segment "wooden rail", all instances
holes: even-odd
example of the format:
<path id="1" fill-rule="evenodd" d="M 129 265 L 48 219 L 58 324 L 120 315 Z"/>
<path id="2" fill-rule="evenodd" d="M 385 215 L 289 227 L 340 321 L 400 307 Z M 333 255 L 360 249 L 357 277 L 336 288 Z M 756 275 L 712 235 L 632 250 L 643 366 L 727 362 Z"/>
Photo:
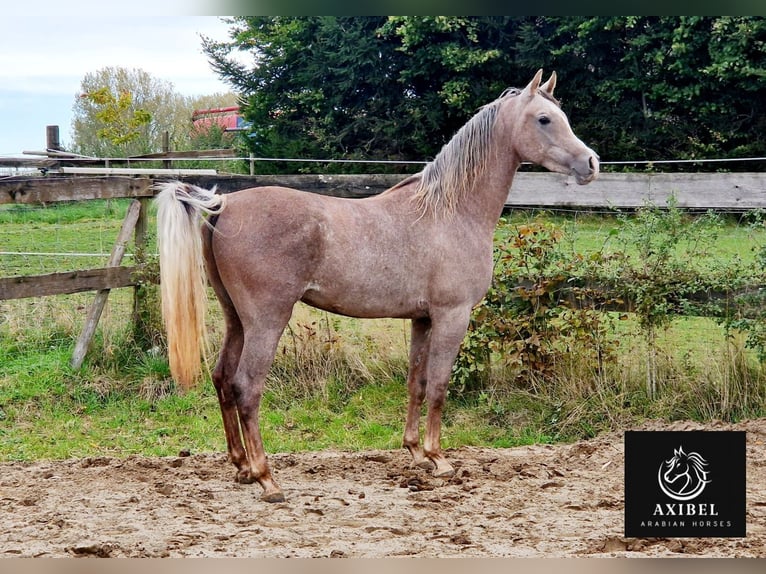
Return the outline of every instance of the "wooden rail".
<path id="1" fill-rule="evenodd" d="M 691 209 L 746 210 L 766 208 L 766 173 L 646 174 L 604 174 L 587 186 L 578 186 L 571 177 L 549 173 L 519 172 L 505 206 L 523 208 L 565 208 L 632 209 L 647 204 L 664 205 L 672 195 L 679 207 Z M 62 176 L 30 177 L 18 176 L 0 179 L 0 204 L 38 204 L 95 199 L 138 198 L 145 202 L 154 195 L 153 183 L 158 180 L 151 177 L 111 176 L 105 177 L 66 177 Z M 366 175 L 266 175 L 253 176 L 231 175 L 207 175 L 185 176 L 180 179 L 208 188 L 216 186 L 222 194 L 258 186 L 287 186 L 315 193 L 351 198 L 362 198 L 380 193 L 408 176 L 395 174 L 370 174 Z M 143 268 L 139 265 L 135 267 L 110 267 L 23 277 L 0 278 L 0 300 L 74 293 L 89 290 L 101 290 L 134 285 L 133 274 Z M 145 227 L 145 212 L 140 224 Z"/>
<path id="2" fill-rule="evenodd" d="M 93 177 L 60 177 L 56 176 L 44 177 L 28 177 L 16 176 L 0 179 L 0 204 L 45 204 L 59 202 L 101 199 L 152 197 L 153 192 L 152 187 L 153 179 L 146 177 L 140 178 L 125 176 Z"/>
<path id="3" fill-rule="evenodd" d="M 136 284 L 134 277 L 136 273 L 142 271 L 142 266 L 133 266 L 127 267 L 118 266 L 27 276 L 5 277 L 0 278 L 0 300 L 5 300 L 77 293 L 87 291 L 97 291 L 132 286 Z"/>
<path id="4" fill-rule="evenodd" d="M 508 207 L 595 209 L 633 209 L 648 204 L 664 206 L 672 195 L 680 208 L 700 210 L 746 210 L 766 208 L 766 173 L 694 173 L 650 174 L 602 173 L 597 180 L 585 186 L 578 186 L 571 177 L 551 173 L 519 172 L 505 202 Z M 30 178 L 21 176 L 0 179 L 0 204 L 19 203 L 37 203 L 125 197 L 149 197 L 153 196 L 152 183 L 159 178 L 122 176 L 96 177 L 73 177 L 55 176 Z M 179 179 L 208 188 L 215 186 L 223 193 L 259 186 L 287 186 L 315 193 L 352 198 L 360 198 L 379 194 L 408 176 L 399 174 L 369 174 L 365 175 L 247 175 L 184 176 Z"/>
<path id="5" fill-rule="evenodd" d="M 585 186 L 577 185 L 573 178 L 547 173 L 519 173 L 506 202 L 507 206 L 554 208 L 597 208 L 632 209 L 648 205 L 665 206 L 672 195 L 680 208 L 698 210 L 727 210 L 742 211 L 766 207 L 766 173 L 696 173 L 650 174 L 602 173 L 596 180 Z"/>
<path id="6" fill-rule="evenodd" d="M 577 185 L 573 177 L 545 172 L 518 172 L 505 203 L 506 207 L 554 209 L 558 208 L 579 209 L 634 209 L 649 204 L 664 206 L 672 195 L 680 208 L 698 210 L 717 210 L 744 211 L 766 207 L 766 173 L 727 173 L 621 174 L 603 173 L 593 182 L 585 186 Z M 357 198 L 378 194 L 402 180 L 406 175 L 376 175 L 361 175 L 196 176 L 184 177 L 185 181 L 209 188 L 215 185 L 224 193 L 255 186 L 270 185 L 285 186 L 328 195 Z"/>

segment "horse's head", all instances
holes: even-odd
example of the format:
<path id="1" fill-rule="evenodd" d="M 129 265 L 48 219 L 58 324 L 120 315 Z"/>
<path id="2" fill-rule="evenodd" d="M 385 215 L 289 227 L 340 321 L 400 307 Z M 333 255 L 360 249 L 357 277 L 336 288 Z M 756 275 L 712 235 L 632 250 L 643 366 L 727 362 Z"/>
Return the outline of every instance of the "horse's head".
<path id="1" fill-rule="evenodd" d="M 689 456 L 684 452 L 682 447 L 674 450 L 674 456 L 665 462 L 666 468 L 664 478 L 668 483 L 672 483 L 680 476 L 688 474 L 690 469 L 689 460 Z"/>
<path id="2" fill-rule="evenodd" d="M 599 156 L 588 147 L 573 133 L 566 116 L 552 95 L 556 84 L 556 75 L 554 71 L 548 81 L 541 85 L 543 71 L 540 69 L 530 83 L 514 97 L 513 111 L 506 120 L 513 123 L 515 151 L 520 160 L 535 163 L 555 172 L 574 175 L 578 184 L 587 184 L 599 174 Z"/>
<path id="3" fill-rule="evenodd" d="M 707 477 L 708 473 L 705 469 L 707 462 L 696 452 L 687 453 L 680 447 L 675 450 L 672 458 L 663 462 L 660 466 L 658 475 L 660 488 L 670 497 L 681 501 L 693 499 L 703 491 L 706 485 L 711 482 Z"/>

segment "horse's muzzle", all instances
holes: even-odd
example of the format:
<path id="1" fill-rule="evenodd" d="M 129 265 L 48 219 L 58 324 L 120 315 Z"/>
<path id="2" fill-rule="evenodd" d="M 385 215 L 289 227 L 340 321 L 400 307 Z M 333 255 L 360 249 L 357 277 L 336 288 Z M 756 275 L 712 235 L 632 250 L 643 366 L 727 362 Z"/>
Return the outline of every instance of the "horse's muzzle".
<path id="1" fill-rule="evenodd" d="M 589 153 L 583 157 L 575 166 L 572 170 L 576 180 L 579 185 L 584 185 L 591 182 L 598 176 L 600 165 L 599 156 L 591 150 L 588 150 Z"/>

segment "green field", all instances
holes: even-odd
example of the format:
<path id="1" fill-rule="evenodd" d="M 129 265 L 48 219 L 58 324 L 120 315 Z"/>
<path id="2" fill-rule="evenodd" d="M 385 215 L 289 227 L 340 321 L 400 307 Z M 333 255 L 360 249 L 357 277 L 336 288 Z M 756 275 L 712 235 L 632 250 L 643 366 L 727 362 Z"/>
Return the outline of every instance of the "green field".
<path id="1" fill-rule="evenodd" d="M 133 289 L 114 290 L 85 366 L 78 371 L 69 367 L 69 359 L 92 294 L 0 302 L 0 456 L 2 460 L 79 457 L 96 454 L 122 456 L 130 454 L 174 455 L 181 451 L 224 451 L 225 445 L 217 403 L 210 381 L 183 395 L 173 386 L 161 346 L 144 348 L 133 340 L 130 322 Z M 498 370 L 484 388 L 451 392 L 443 432 L 443 446 L 478 445 L 501 446 L 569 440 L 627 426 L 647 418 L 734 419 L 766 415 L 766 376 L 756 354 L 745 346 L 745 336 L 704 317 L 675 318 L 657 333 L 653 365 L 658 377 L 657 393 L 650 398 L 646 393 L 647 343 L 634 316 L 613 313 L 608 318 L 616 356 L 598 372 L 583 370 L 575 360 L 561 362 L 551 378 L 521 380 L 512 373 Z M 397 448 L 401 443 L 406 401 L 407 322 L 399 320 L 358 321 L 317 312 L 300 305 L 293 317 L 271 374 L 262 410 L 263 437 L 269 452 L 334 448 L 350 449 Z M 0 252 L 67 253 L 71 255 L 0 255 L 0 276 L 43 273 L 104 265 L 128 202 L 107 201 L 39 208 L 3 207 L 0 211 Z M 533 220 L 562 229 L 561 248 L 587 256 L 632 248 L 620 229 L 628 221 L 615 216 L 518 213 L 509 214 L 498 229 L 498 241 L 513 234 Z M 710 261 L 756 261 L 766 240 L 766 231 L 756 218 L 727 217 L 717 223 Z M 208 316 L 214 348 L 221 336 L 221 321 L 214 303 Z"/>

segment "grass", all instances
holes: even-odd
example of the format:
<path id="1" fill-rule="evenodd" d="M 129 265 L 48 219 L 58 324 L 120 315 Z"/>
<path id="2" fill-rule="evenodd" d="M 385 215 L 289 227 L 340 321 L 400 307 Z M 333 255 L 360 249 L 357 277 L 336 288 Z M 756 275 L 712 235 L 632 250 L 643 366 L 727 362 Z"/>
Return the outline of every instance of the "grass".
<path id="1" fill-rule="evenodd" d="M 170 381 L 166 360 L 134 347 L 126 328 L 100 334 L 96 353 L 91 354 L 82 370 L 74 371 L 68 364 L 78 325 L 70 306 L 63 303 L 56 313 L 58 326 L 48 325 L 50 336 L 43 336 L 32 326 L 0 338 L 0 460 L 83 457 L 95 454 L 121 456 L 138 453 L 153 456 L 175 456 L 182 450 L 197 452 L 226 450 L 217 401 L 209 379 L 193 390 L 180 394 Z M 406 403 L 406 344 L 403 321 L 358 321 L 334 317 L 299 306 L 274 365 L 262 406 L 263 441 L 270 452 L 299 451 L 325 449 L 393 449 L 401 445 Z M 456 402 L 452 407 L 461 411 L 445 418 L 445 448 L 467 444 L 505 446 L 551 440 L 529 428 L 517 430 L 484 421 L 480 408 L 469 408 Z M 330 329 L 332 340 L 328 345 L 325 330 L 316 331 L 317 324 Z M 129 300 L 127 289 L 116 295 Z"/>
<path id="2" fill-rule="evenodd" d="M 0 276 L 43 274 L 58 271 L 81 269 L 103 266 L 107 261 L 130 200 L 97 200 L 87 202 L 59 203 L 48 206 L 5 205 L 0 207 Z M 35 253 L 55 253 L 59 255 L 35 255 Z M 4 253 L 22 253 L 25 255 L 9 255 Z"/>
<path id="3" fill-rule="evenodd" d="M 92 294 L 0 302 L 0 461 L 111 455 L 173 456 L 182 450 L 224 452 L 225 444 L 217 401 L 209 379 L 196 389 L 180 394 L 170 380 L 165 359 L 159 348 L 143 349 L 131 339 L 130 320 L 132 289 L 113 291 L 93 347 L 82 370 L 70 369 L 69 358 Z M 561 365 L 556 379 L 519 384 L 501 372 L 482 392 L 450 396 L 444 417 L 443 447 L 470 445 L 504 447 L 592 436 L 606 430 L 624 428 L 645 418 L 690 418 L 700 420 L 766 415 L 766 377 L 760 364 L 737 336 L 729 339 L 713 321 L 703 318 L 677 318 L 660 335 L 658 367 L 661 381 L 657 397 L 647 398 L 643 384 L 643 342 L 633 318 L 614 322 L 614 335 L 619 344 L 616 363 L 601 373 L 583 372 L 577 361 Z M 399 320 L 360 321 L 321 313 L 299 305 L 283 338 L 264 396 L 261 423 L 268 452 L 326 449 L 391 449 L 400 447 L 407 399 L 405 378 L 409 323 Z M 67 251 L 109 253 L 128 202 L 91 202 L 36 209 L 0 208 L 0 251 Z M 614 239 L 610 231 L 620 224 L 614 217 L 566 217 L 545 215 L 566 229 L 568 239 L 577 251 L 599 250 Z M 21 258 L 0 256 L 0 277 L 94 266 L 87 258 Z M 721 232 L 721 257 L 752 257 L 752 247 L 764 243 L 764 230 L 727 220 Z M 497 234 L 512 233 L 515 226 L 537 215 L 512 214 Z M 214 345 L 222 336 L 215 303 L 208 317 Z"/>
<path id="4" fill-rule="evenodd" d="M 532 212 L 523 211 L 509 213 L 504 219 L 504 223 L 497 227 L 496 236 L 498 240 L 514 232 L 519 226 L 527 223 L 531 220 L 539 220 L 557 226 L 565 232 L 561 244 L 574 253 L 612 252 L 622 250 L 633 253 L 634 246 L 622 244 L 619 240 L 619 232 L 631 218 L 627 217 L 624 222 L 617 213 L 604 215 L 584 214 L 563 215 L 546 212 Z M 766 229 L 759 222 L 758 215 L 738 214 L 720 215 L 720 225 L 713 250 L 715 257 L 725 260 L 739 258 L 746 263 L 753 261 L 757 256 L 760 248 L 766 245 Z M 690 221 L 696 216 L 690 215 L 686 219 Z"/>

